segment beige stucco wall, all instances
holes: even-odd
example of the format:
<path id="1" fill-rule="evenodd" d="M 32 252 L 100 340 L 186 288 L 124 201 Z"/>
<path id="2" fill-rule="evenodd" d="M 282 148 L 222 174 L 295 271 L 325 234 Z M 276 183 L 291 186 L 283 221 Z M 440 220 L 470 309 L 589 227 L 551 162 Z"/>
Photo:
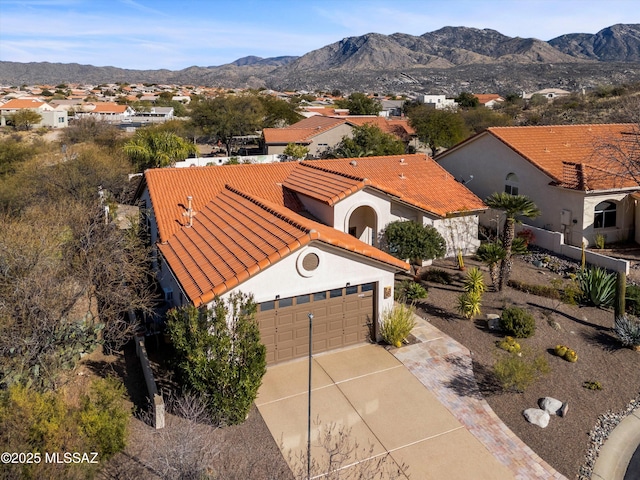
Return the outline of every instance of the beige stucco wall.
<path id="1" fill-rule="evenodd" d="M 551 178 L 492 136 L 485 134 L 436 160 L 457 178 L 467 181 L 466 186 L 480 198 L 485 199 L 493 192 L 504 192 L 506 176 L 510 173 L 515 173 L 518 178 L 518 193 L 527 196 L 533 200 L 541 211 L 541 215 L 534 219 L 526 219 L 527 223 L 534 226 L 563 233 L 567 244 L 580 246 L 583 240 L 593 244 L 594 233 L 593 228 L 593 207 L 604 200 L 610 199 L 619 201 L 627 196 L 629 192 L 605 193 L 589 193 L 549 185 Z M 605 229 L 608 237 L 623 240 L 630 235 L 633 228 L 633 212 L 630 202 L 625 200 L 621 205 L 624 211 L 617 218 L 618 224 L 616 229 Z M 504 215 L 489 209 L 486 213 L 480 215 L 480 223 L 495 232 L 496 222 L 501 225 L 504 220 Z M 563 219 L 570 219 L 563 223 Z M 468 181 L 472 174 L 473 179 Z"/>
<path id="2" fill-rule="evenodd" d="M 354 285 L 373 282 L 378 283 L 376 303 L 376 308 L 378 313 L 393 305 L 393 294 L 385 300 L 383 292 L 383 287 L 391 287 L 392 294 L 395 270 L 391 267 L 358 255 L 316 241 L 294 252 L 267 269 L 252 277 L 222 297 L 236 291 L 240 291 L 253 294 L 257 303 L 276 299 L 277 294 L 281 298 L 345 287 L 347 283 Z M 311 252 L 317 254 L 320 260 L 318 268 L 311 275 L 300 268 L 301 259 Z"/>
<path id="3" fill-rule="evenodd" d="M 329 148 L 335 147 L 342 139 L 345 136 L 351 137 L 352 133 L 352 127 L 346 124 L 342 124 L 325 132 L 319 134 L 310 139 L 311 143 L 306 145 L 309 150 L 309 155 L 312 157 L 318 157 Z M 274 154 L 283 154 L 286 147 L 286 145 L 267 145 L 267 149 L 266 153 L 269 155 Z"/>

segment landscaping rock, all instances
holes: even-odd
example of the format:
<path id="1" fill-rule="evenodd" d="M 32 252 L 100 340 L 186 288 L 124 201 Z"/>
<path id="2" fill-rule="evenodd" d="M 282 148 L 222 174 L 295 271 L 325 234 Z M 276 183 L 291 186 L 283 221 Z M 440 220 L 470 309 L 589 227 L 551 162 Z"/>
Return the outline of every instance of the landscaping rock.
<path id="1" fill-rule="evenodd" d="M 527 421 L 542 428 L 546 428 L 550 420 L 550 414 L 544 410 L 539 409 L 535 408 L 532 408 L 524 410 L 523 414 Z"/>
<path id="2" fill-rule="evenodd" d="M 547 412 L 551 415 L 560 415 L 561 410 L 564 404 L 561 401 L 551 397 L 545 397 L 540 399 L 538 403 L 541 409 Z"/>
<path id="3" fill-rule="evenodd" d="M 566 401 L 562 406 L 558 413 L 559 416 L 564 417 L 567 415 L 568 409 L 568 404 Z"/>
<path id="4" fill-rule="evenodd" d="M 496 314 L 486 314 L 487 321 L 488 327 L 491 330 L 499 330 L 500 316 Z"/>

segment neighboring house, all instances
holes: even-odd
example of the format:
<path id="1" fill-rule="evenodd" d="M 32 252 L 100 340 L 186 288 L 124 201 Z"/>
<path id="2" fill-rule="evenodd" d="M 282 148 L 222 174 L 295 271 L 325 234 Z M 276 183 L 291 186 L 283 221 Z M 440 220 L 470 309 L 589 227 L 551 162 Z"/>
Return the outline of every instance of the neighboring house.
<path id="1" fill-rule="evenodd" d="M 544 89 L 538 91 L 527 94 L 523 92 L 522 98 L 526 99 L 530 99 L 533 95 L 540 95 L 546 98 L 550 101 L 555 99 L 555 98 L 567 96 L 572 92 L 561 89 L 555 88 L 548 88 Z"/>
<path id="2" fill-rule="evenodd" d="M 436 109 L 454 109 L 458 106 L 454 99 L 449 99 L 444 95 L 434 95 L 428 94 L 426 95 L 418 95 L 417 100 L 421 103 L 423 103 Z"/>
<path id="3" fill-rule="evenodd" d="M 567 244 L 581 246 L 583 241 L 588 245 L 594 245 L 596 235 L 605 235 L 608 243 L 637 239 L 635 220 L 636 199 L 632 194 L 640 188 L 619 163 L 601 148 L 605 144 L 615 142 L 620 146 L 623 138 L 637 137 L 637 126 L 625 124 L 595 125 L 539 126 L 529 127 L 493 127 L 457 145 L 436 157 L 436 161 L 483 199 L 495 192 L 527 195 L 534 201 L 543 214 L 536 219 L 527 219 L 527 224 L 563 233 Z M 481 216 L 480 223 L 496 229 L 496 212 Z"/>
<path id="4" fill-rule="evenodd" d="M 327 150 L 336 146 L 344 136 L 351 134 L 352 126 L 346 123 L 344 119 L 317 115 L 304 119 L 286 128 L 263 128 L 264 149 L 266 154 L 282 154 L 289 143 L 307 146 L 310 157 L 317 157 Z"/>
<path id="5" fill-rule="evenodd" d="M 131 121 L 131 117 L 136 113 L 130 106 L 107 102 L 103 102 L 101 103 L 96 103 L 94 109 L 81 114 L 78 116 L 87 116 L 110 122 L 122 122 Z"/>
<path id="6" fill-rule="evenodd" d="M 193 304 L 197 306 L 210 305 L 214 298 L 239 291 L 253 294 L 258 306 L 257 316 L 270 363 L 283 361 L 308 354 L 308 313 L 314 314 L 314 353 L 362 342 L 371 335 L 378 340 L 378 321 L 382 313 L 393 306 L 394 274 L 409 269 L 408 264 L 378 249 L 380 235 L 390 221 L 410 219 L 439 228 L 449 243 L 449 250 L 474 251 L 477 245 L 477 214 L 485 208 L 481 200 L 425 155 L 408 155 L 264 164 L 147 170 L 137 193 L 141 206 L 146 212 L 151 241 L 158 249 L 157 275 L 167 301 L 174 305 Z"/>
<path id="7" fill-rule="evenodd" d="M 27 109 L 32 110 L 42 116 L 41 121 L 32 127 L 64 128 L 68 126 L 68 120 L 67 111 L 61 108 L 55 108 L 42 101 L 31 99 L 14 99 L 0 106 L 0 126 L 6 126 L 7 118 L 21 110 Z"/>
<path id="8" fill-rule="evenodd" d="M 160 123 L 168 121 L 174 119 L 174 107 L 158 107 L 152 107 L 147 111 L 142 111 L 134 112 L 136 113 L 130 117 L 133 122 L 143 122 Z"/>
<path id="9" fill-rule="evenodd" d="M 320 157 L 324 152 L 337 146 L 345 136 L 351 136 L 353 127 L 368 124 L 377 126 L 384 132 L 393 134 L 406 143 L 410 143 L 416 137 L 415 132 L 408 124 L 407 119 L 389 119 L 377 116 L 348 116 L 330 117 L 322 115 L 315 115 L 284 128 L 267 128 L 263 129 L 264 148 L 266 154 L 282 154 L 289 143 L 303 145 L 309 148 L 309 157 L 314 158 Z"/>
<path id="10" fill-rule="evenodd" d="M 474 94 L 475 97 L 478 98 L 480 105 L 484 106 L 487 108 L 493 109 L 495 106 L 500 104 L 505 101 L 504 98 L 497 94 Z"/>

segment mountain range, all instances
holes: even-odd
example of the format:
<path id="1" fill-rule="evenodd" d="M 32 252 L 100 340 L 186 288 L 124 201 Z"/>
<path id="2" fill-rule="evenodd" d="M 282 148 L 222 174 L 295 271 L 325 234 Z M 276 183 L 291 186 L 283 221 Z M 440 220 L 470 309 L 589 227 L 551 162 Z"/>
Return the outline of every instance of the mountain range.
<path id="1" fill-rule="evenodd" d="M 136 70 L 73 64 L 0 62 L 0 84 L 20 84 L 76 82 L 87 83 L 136 82 L 258 88 L 323 90 L 334 89 L 404 93 L 411 92 L 458 93 L 462 90 L 501 92 L 527 90 L 546 87 L 575 88 L 640 81 L 640 24 L 618 24 L 606 28 L 595 34 L 571 33 L 546 41 L 531 38 L 509 37 L 494 30 L 463 27 L 446 27 L 418 36 L 400 33 L 385 35 L 373 33 L 343 39 L 299 57 L 289 56 L 266 58 L 248 56 L 222 66 L 192 67 L 177 71 L 163 70 Z"/>

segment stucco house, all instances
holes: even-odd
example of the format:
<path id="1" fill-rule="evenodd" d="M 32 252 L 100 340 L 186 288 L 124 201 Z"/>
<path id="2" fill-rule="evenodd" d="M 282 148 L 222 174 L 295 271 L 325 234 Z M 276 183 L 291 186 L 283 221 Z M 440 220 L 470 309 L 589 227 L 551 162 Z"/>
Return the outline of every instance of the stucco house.
<path id="1" fill-rule="evenodd" d="M 224 297 L 235 291 L 252 293 L 258 305 L 257 317 L 271 364 L 308 354 L 308 314 L 314 314 L 314 353 L 378 338 L 378 319 L 384 310 L 393 307 L 394 274 L 409 269 L 408 264 L 378 249 L 380 234 L 388 223 L 401 219 L 411 219 L 434 226 L 443 232 L 452 253 L 457 247 L 470 252 L 476 248 L 478 213 L 486 208 L 481 200 L 424 154 L 350 159 L 146 170 L 137 195 L 144 210 L 151 240 L 157 248 L 157 277 L 168 301 L 175 305 L 191 303 L 197 306 L 209 305 L 216 296 Z"/>
<path id="2" fill-rule="evenodd" d="M 637 126 L 626 124 L 584 125 L 514 127 L 493 127 L 459 144 L 437 156 L 435 160 L 482 199 L 495 192 L 503 192 L 526 195 L 532 199 L 543 213 L 537 219 L 527 219 L 527 223 L 534 226 L 563 233 L 565 243 L 576 246 L 593 245 L 597 235 L 604 235 L 607 242 L 633 241 L 636 236 L 636 197 L 632 194 L 640 190 L 638 183 L 620 163 L 619 158 L 607 144 L 615 146 L 623 151 L 637 142 L 638 134 Z M 480 218 L 481 225 L 496 228 L 496 212 L 488 212 Z"/>
<path id="3" fill-rule="evenodd" d="M 95 108 L 77 115 L 79 116 L 87 116 L 97 118 L 104 121 L 113 122 L 122 122 L 131 121 L 132 116 L 136 113 L 133 108 L 128 105 L 121 105 L 109 102 L 101 102 L 95 104 Z"/>
<path id="4" fill-rule="evenodd" d="M 66 128 L 68 125 L 68 115 L 66 110 L 54 107 L 42 101 L 34 99 L 13 99 L 0 106 L 0 126 L 6 126 L 8 118 L 19 111 L 25 109 L 32 110 L 41 116 L 41 121 L 32 127 Z"/>
<path id="5" fill-rule="evenodd" d="M 351 136 L 353 128 L 365 124 L 378 126 L 383 132 L 392 134 L 408 144 L 416 138 L 415 131 L 408 123 L 407 119 L 390 119 L 377 116 L 335 116 L 313 115 L 285 128 L 264 128 L 263 133 L 264 149 L 266 154 L 282 154 L 289 143 L 307 146 L 309 150 L 309 157 L 314 158 L 320 157 L 324 152 L 338 145 L 344 136 Z"/>

